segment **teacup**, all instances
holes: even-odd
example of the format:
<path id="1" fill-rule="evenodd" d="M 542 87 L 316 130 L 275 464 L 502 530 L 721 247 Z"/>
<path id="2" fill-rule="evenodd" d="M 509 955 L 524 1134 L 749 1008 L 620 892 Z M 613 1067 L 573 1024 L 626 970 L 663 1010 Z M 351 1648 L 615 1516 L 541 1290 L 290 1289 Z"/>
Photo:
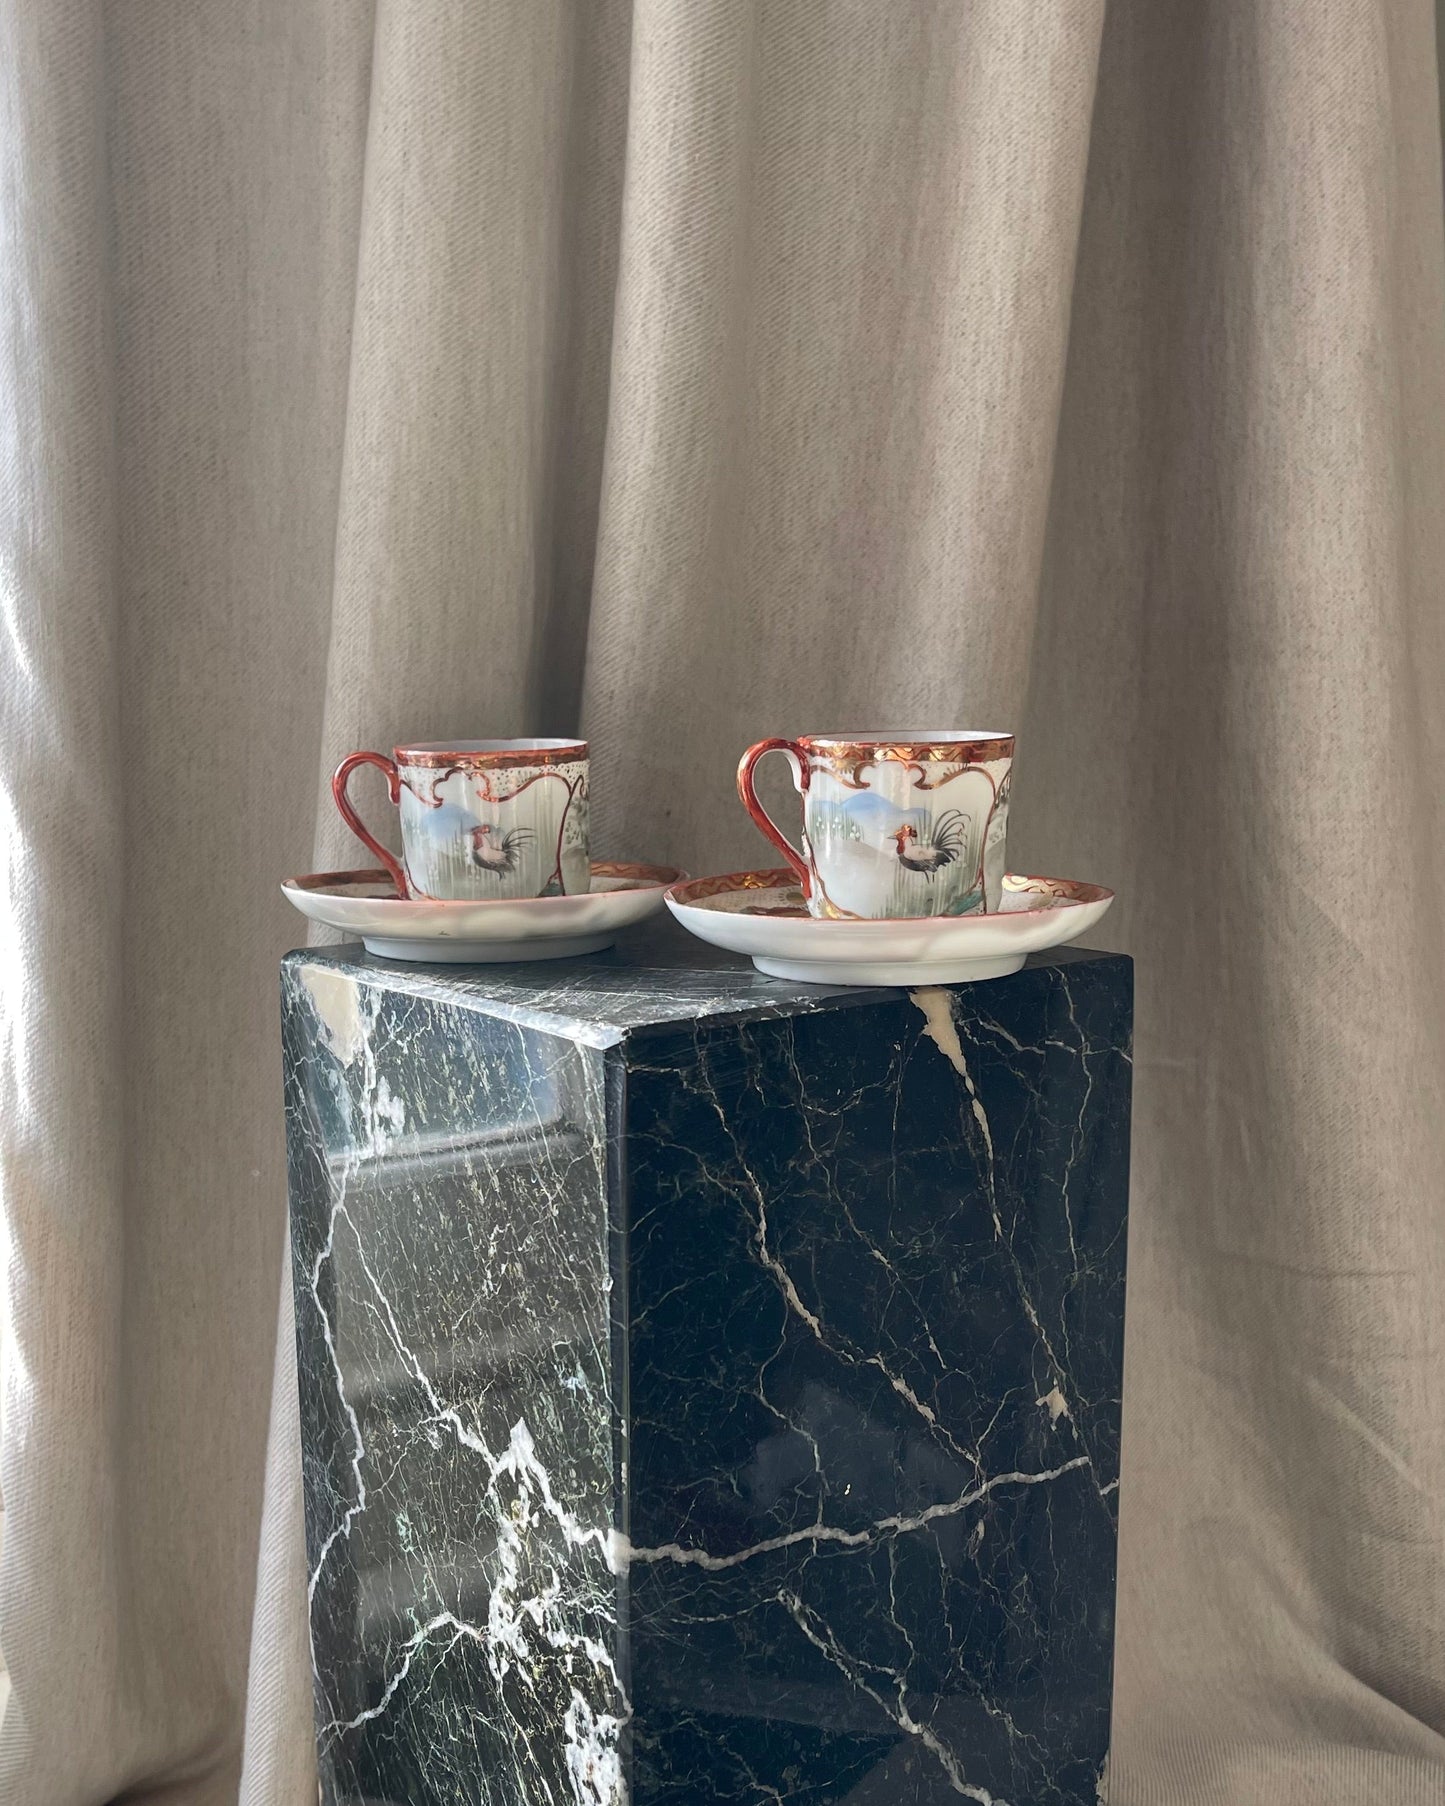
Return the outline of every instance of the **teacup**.
<path id="1" fill-rule="evenodd" d="M 588 818 L 588 746 L 582 741 L 558 739 L 498 739 L 396 746 L 390 758 L 372 751 L 355 752 L 340 763 L 332 780 L 333 795 L 346 824 L 389 871 L 400 897 L 442 899 L 530 898 L 588 892 L 590 885 Z M 386 773 L 391 800 L 399 806 L 403 859 L 399 862 L 363 825 L 345 793 L 351 772 L 367 763 Z"/>
<path id="2" fill-rule="evenodd" d="M 749 747 L 738 768 L 738 791 L 755 824 L 774 843 L 796 875 L 811 916 L 873 920 L 996 912 L 1002 895 L 1009 786 L 1014 744 L 1010 734 L 977 730 L 900 730 L 806 735 L 794 740 L 771 738 Z M 758 802 L 752 777 L 758 760 L 773 750 L 786 754 L 803 801 L 802 851 L 793 847 Z"/>

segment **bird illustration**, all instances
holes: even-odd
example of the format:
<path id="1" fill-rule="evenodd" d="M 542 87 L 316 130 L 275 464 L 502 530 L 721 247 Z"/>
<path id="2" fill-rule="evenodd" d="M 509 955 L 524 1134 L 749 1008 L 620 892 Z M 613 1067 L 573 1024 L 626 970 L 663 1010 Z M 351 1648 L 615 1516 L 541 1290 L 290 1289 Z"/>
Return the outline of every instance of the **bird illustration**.
<path id="1" fill-rule="evenodd" d="M 960 811 L 951 809 L 940 816 L 932 825 L 931 844 L 920 843 L 917 828 L 907 823 L 889 836 L 895 841 L 899 863 L 908 870 L 920 873 L 930 879 L 939 871 L 956 861 L 963 852 L 970 820 Z"/>
<path id="2" fill-rule="evenodd" d="M 500 876 L 514 871 L 518 866 L 522 852 L 533 837 L 530 830 L 521 827 L 502 833 L 495 824 L 484 823 L 470 830 L 470 859 L 472 864 L 481 870 Z"/>

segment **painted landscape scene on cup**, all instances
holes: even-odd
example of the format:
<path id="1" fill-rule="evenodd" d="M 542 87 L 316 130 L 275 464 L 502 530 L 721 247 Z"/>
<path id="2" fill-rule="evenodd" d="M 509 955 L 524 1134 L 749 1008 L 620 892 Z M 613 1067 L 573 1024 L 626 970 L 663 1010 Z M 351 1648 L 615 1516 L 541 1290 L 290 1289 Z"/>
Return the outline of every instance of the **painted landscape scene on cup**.
<path id="1" fill-rule="evenodd" d="M 844 787 L 825 771 L 814 772 L 805 807 L 805 828 L 829 914 L 870 917 L 960 916 L 998 909 L 1002 888 L 1008 792 L 1006 777 L 995 798 L 993 782 L 980 767 L 966 768 L 925 793 L 914 788 L 908 767 L 876 768 L 866 788 Z"/>
<path id="2" fill-rule="evenodd" d="M 508 789 L 505 775 L 459 768 L 404 774 L 401 807 L 408 840 L 407 874 L 418 894 L 444 897 L 480 893 L 467 881 L 477 874 L 501 879 L 518 873 L 521 882 L 504 890 L 499 881 L 497 894 L 538 897 L 585 892 L 589 889 L 587 784 L 585 764 L 555 765 Z"/>

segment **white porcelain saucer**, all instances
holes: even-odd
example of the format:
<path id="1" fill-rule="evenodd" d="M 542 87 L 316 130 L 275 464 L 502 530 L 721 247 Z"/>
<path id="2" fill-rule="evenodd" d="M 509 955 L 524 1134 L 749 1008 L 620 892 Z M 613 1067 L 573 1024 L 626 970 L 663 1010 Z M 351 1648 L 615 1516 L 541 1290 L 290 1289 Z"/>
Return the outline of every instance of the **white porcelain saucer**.
<path id="1" fill-rule="evenodd" d="M 750 956 L 757 970 L 774 977 L 836 985 L 909 986 L 958 983 L 1004 976 L 1019 970 L 1026 956 L 1073 941 L 1101 919 L 1113 900 L 1113 891 L 1076 880 L 1006 875 L 1001 909 L 997 913 L 950 917 L 843 920 L 810 918 L 791 872 L 782 868 L 679 881 L 666 891 L 667 906 L 685 928 L 710 944 Z"/>
<path id="2" fill-rule="evenodd" d="M 555 959 L 595 952 L 611 946 L 618 932 L 660 910 L 665 889 L 684 875 L 675 868 L 627 862 L 592 861 L 592 888 L 586 893 L 530 899 L 443 900 L 398 898 L 389 875 L 381 869 L 311 874 L 283 881 L 283 894 L 305 916 L 363 940 L 368 952 L 388 958 L 431 963 L 490 963 Z"/>

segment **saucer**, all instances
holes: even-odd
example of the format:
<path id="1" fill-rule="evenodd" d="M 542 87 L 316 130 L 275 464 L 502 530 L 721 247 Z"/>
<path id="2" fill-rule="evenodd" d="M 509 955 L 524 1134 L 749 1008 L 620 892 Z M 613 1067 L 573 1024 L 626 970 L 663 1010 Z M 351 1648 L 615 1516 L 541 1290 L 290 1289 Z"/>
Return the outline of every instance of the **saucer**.
<path id="1" fill-rule="evenodd" d="M 684 877 L 676 868 L 628 862 L 592 861 L 592 888 L 585 893 L 529 899 L 440 900 L 398 898 L 390 876 L 382 869 L 311 874 L 283 881 L 283 894 L 303 915 L 362 940 L 368 951 L 385 958 L 431 963 L 491 963 L 555 959 L 595 952 L 611 946 L 618 932 L 659 910 L 666 887 Z"/>
<path id="2" fill-rule="evenodd" d="M 780 978 L 842 986 L 910 986 L 959 983 L 1005 976 L 1018 970 L 1028 956 L 1072 941 L 1100 920 L 1114 899 L 1112 890 L 1075 880 L 1005 875 L 1001 909 L 990 914 L 873 920 L 818 919 L 808 916 L 793 874 L 782 868 L 681 881 L 666 890 L 667 907 L 686 929 L 713 945 L 750 956 L 758 971 Z"/>

